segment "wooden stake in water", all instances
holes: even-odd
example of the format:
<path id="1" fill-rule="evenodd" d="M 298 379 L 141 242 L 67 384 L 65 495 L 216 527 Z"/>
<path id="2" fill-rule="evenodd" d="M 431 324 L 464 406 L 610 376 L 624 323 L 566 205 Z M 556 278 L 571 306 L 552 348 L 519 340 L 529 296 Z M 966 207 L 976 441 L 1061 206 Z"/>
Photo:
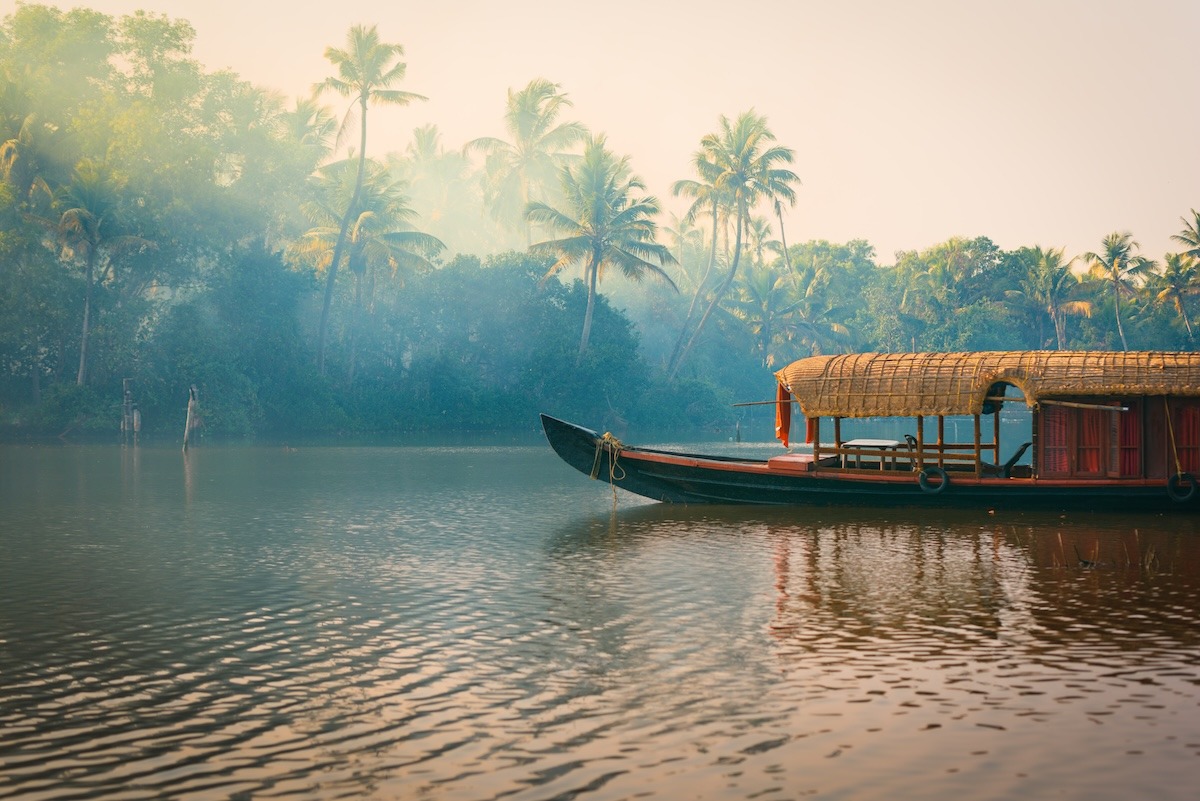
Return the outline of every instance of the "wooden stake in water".
<path id="1" fill-rule="evenodd" d="M 123 392 L 122 415 L 121 429 L 122 435 L 122 444 L 127 445 L 134 432 L 133 417 L 133 404 L 130 386 L 131 379 L 125 378 L 122 380 Z"/>
<path id="2" fill-rule="evenodd" d="M 190 387 L 183 441 L 183 451 L 186 452 L 188 448 L 190 433 L 198 422 L 198 393 L 197 389 L 194 385 Z"/>

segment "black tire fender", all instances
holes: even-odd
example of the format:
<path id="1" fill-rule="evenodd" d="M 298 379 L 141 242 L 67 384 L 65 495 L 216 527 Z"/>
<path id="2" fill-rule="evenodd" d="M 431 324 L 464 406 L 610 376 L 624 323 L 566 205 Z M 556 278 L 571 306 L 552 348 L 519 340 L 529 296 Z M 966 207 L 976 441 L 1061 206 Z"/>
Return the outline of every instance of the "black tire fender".
<path id="1" fill-rule="evenodd" d="M 932 495 L 937 495 L 944 491 L 951 481 L 943 468 L 935 466 L 925 468 L 918 473 L 918 484 L 923 491 Z M 936 476 L 939 480 L 937 484 L 931 484 L 929 480 L 930 476 Z M 1193 492 L 1195 487 L 1193 483 Z"/>
<path id="2" fill-rule="evenodd" d="M 1169 478 L 1167 484 L 1167 494 L 1174 501 L 1181 503 L 1187 502 L 1195 496 L 1197 489 L 1197 483 L 1195 477 L 1185 472 L 1178 472 Z"/>

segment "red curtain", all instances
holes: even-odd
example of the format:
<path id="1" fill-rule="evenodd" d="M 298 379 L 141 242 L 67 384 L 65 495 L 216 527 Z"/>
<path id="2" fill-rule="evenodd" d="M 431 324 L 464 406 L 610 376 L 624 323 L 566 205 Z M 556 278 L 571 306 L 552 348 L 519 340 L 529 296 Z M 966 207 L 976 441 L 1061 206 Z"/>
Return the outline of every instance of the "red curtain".
<path id="1" fill-rule="evenodd" d="M 1081 410 L 1079 434 L 1077 448 L 1077 472 L 1083 474 L 1096 474 L 1101 472 L 1102 462 L 1104 426 L 1105 420 L 1104 415 L 1109 413 L 1091 409 Z"/>
<path id="2" fill-rule="evenodd" d="M 776 415 L 776 436 L 785 447 L 789 447 L 791 412 L 791 404 L 792 398 L 789 391 L 781 384 L 777 384 Z"/>
<path id="3" fill-rule="evenodd" d="M 1068 410 L 1062 407 L 1046 406 L 1042 408 L 1039 434 L 1042 447 L 1042 472 L 1048 474 L 1065 474 L 1069 471 L 1068 456 Z"/>

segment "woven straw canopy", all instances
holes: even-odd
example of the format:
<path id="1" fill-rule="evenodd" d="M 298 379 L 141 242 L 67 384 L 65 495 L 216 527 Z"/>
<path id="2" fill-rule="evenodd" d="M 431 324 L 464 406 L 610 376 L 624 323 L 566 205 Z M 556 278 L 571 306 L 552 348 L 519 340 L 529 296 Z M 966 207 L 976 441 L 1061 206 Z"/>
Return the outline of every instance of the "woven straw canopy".
<path id="1" fill-rule="evenodd" d="M 1025 403 L 1032 408 L 1042 399 L 1082 397 L 1097 398 L 1147 395 L 1200 396 L 1200 353 L 1156 352 L 1098 352 L 1016 351 L 1012 352 L 866 354 L 809 357 L 790 364 L 776 373 L 777 380 L 796 398 L 806 417 L 833 416 L 841 417 L 969 415 L 982 413 L 986 397 L 1001 394 L 997 383 L 1010 383 L 1023 392 Z"/>

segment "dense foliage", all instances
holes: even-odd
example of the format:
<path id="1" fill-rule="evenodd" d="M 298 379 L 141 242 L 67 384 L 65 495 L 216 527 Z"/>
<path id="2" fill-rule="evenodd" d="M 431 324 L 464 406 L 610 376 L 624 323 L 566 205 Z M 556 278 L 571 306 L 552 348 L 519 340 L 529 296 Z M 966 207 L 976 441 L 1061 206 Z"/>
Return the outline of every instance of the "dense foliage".
<path id="1" fill-rule="evenodd" d="M 659 200 L 643 194 L 626 157 L 608 152 L 604 137 L 567 118 L 571 103 L 560 87 L 541 78 L 497 101 L 510 140 L 483 137 L 448 150 L 435 127 L 419 128 L 403 151 L 368 141 L 367 119 L 378 104 L 402 105 L 424 99 L 403 89 L 403 50 L 361 25 L 327 54 L 334 74 L 315 87 L 352 100 L 354 148 L 338 157 L 340 122 L 316 95 L 291 103 L 228 72 L 206 72 L 190 55 L 195 32 L 188 23 L 144 12 L 117 18 L 91 11 L 21 3 L 0 25 L 0 421 L 9 432 L 60 433 L 84 429 L 116 431 L 125 379 L 129 379 L 147 429 L 181 430 L 190 386 L 198 388 L 205 430 L 222 434 L 534 429 L 539 409 L 619 431 L 627 425 L 729 429 L 749 413 L 732 402 L 769 398 L 771 367 L 813 352 L 1045 348 L 1193 349 L 1193 305 L 1200 286 L 1200 213 L 1180 217 L 1179 251 L 1153 262 L 1127 232 L 1115 232 L 1078 258 L 1036 245 L 1005 253 L 985 237 L 944 241 L 881 266 L 868 242 L 783 244 L 782 211 L 798 190 L 790 150 L 774 141 L 767 118 L 748 112 L 719 122 L 695 154 L 696 175 L 674 185 L 693 205 L 683 217 L 662 221 Z"/>

